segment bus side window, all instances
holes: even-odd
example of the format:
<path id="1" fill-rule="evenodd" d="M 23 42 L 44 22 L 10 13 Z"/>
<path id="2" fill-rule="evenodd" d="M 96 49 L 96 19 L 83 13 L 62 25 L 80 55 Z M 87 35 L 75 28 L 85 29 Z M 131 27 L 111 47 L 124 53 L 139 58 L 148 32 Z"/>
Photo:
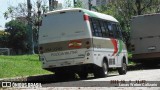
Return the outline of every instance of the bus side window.
<path id="1" fill-rule="evenodd" d="M 120 26 L 117 22 L 116 27 L 117 25 L 117 34 L 119 35 L 119 39 L 123 40 L 122 31 Z"/>
<path id="2" fill-rule="evenodd" d="M 114 23 L 112 23 L 113 30 L 114 34 L 114 37 L 117 39 L 119 39 L 119 35 L 117 27 L 118 26 Z"/>
<path id="3" fill-rule="evenodd" d="M 104 21 L 101 20 L 100 23 L 101 28 L 102 32 L 102 36 L 104 37 L 108 37 L 109 36 L 108 33 L 108 29 L 106 29 L 106 27 L 104 26 L 106 26 Z"/>
<path id="4" fill-rule="evenodd" d="M 101 24 L 102 33 L 103 37 L 109 37 L 109 31 L 107 25 L 105 21 L 101 21 L 100 25 Z"/>
<path id="5" fill-rule="evenodd" d="M 93 20 L 94 19 L 90 18 L 90 24 L 93 37 L 94 35 L 95 37 L 95 31 L 93 25 Z"/>
<path id="6" fill-rule="evenodd" d="M 109 31 L 109 35 L 111 39 L 112 38 L 114 37 L 113 31 L 113 28 L 111 22 L 107 22 L 107 26 Z"/>
<path id="7" fill-rule="evenodd" d="M 96 22 L 95 21 L 96 25 L 97 29 L 96 27 L 97 32 L 95 33 L 98 33 L 98 37 L 102 37 L 102 32 L 100 27 L 99 20 L 95 20 Z"/>
<path id="8" fill-rule="evenodd" d="M 91 23 L 93 28 L 92 32 L 93 36 L 102 37 L 102 32 L 100 27 L 99 20 L 97 19 L 92 18 L 92 23 Z"/>
<path id="9" fill-rule="evenodd" d="M 117 39 L 121 39 L 122 41 L 122 36 L 120 28 L 118 24 L 119 23 L 113 23 L 112 25 L 114 33 L 114 37 Z"/>
<path id="10" fill-rule="evenodd" d="M 98 28 L 97 21 L 95 19 L 91 19 L 93 20 L 92 24 L 93 22 L 92 26 L 93 24 L 93 28 L 95 32 L 94 33 L 95 36 L 99 36 L 98 33 Z"/>

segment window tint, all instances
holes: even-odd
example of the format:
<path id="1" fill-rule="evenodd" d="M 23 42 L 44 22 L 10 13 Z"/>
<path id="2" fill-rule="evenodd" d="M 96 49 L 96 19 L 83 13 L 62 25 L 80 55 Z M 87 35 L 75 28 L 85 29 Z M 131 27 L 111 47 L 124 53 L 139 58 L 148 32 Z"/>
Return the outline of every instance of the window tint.
<path id="1" fill-rule="evenodd" d="M 115 38 L 119 38 L 119 35 L 117 33 L 117 27 L 115 23 L 112 23 L 112 25 L 114 36 Z"/>
<path id="2" fill-rule="evenodd" d="M 94 19 L 92 17 L 91 22 L 92 26 L 91 24 L 92 29 L 92 33 L 93 35 L 98 37 L 102 37 L 102 32 L 99 21 L 100 20 Z"/>
<path id="3" fill-rule="evenodd" d="M 119 24 L 117 24 L 117 31 L 116 31 L 119 36 L 119 39 L 123 40 L 121 39 L 123 39 L 122 34 L 121 28 Z"/>
<path id="4" fill-rule="evenodd" d="M 109 34 L 110 38 L 113 38 L 114 36 L 112 24 L 111 22 L 107 22 L 107 26 L 109 31 Z"/>
<path id="5" fill-rule="evenodd" d="M 105 37 L 109 37 L 109 31 L 108 33 L 107 23 L 106 25 L 105 21 L 100 21 L 100 25 L 102 30 L 102 36 Z"/>
<path id="6" fill-rule="evenodd" d="M 122 39 L 122 36 L 120 27 L 118 23 L 113 22 L 99 19 L 95 18 L 90 18 L 90 22 L 92 33 L 93 36 L 100 37 L 109 38 L 113 38 Z"/>
<path id="7" fill-rule="evenodd" d="M 90 24 L 93 37 L 94 36 L 96 36 L 95 33 L 95 31 L 93 27 L 93 21 L 91 17 L 90 19 Z"/>

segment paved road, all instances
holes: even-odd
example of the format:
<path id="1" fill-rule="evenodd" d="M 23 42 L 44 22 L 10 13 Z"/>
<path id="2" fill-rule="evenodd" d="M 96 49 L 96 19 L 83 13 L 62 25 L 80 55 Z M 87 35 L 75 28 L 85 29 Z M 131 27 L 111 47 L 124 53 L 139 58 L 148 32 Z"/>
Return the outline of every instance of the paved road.
<path id="1" fill-rule="evenodd" d="M 159 83 L 158 85 L 160 85 L 160 71 L 160 65 L 155 67 L 146 67 L 139 65 L 141 66 L 131 67 L 130 69 L 126 75 L 120 75 L 116 72 L 112 73 L 109 73 L 108 77 L 102 78 L 98 78 L 90 77 L 89 79 L 85 80 L 66 80 L 58 82 L 46 83 L 41 86 L 48 87 L 60 86 L 64 86 L 64 87 L 69 85 L 70 86 L 79 86 L 83 85 L 94 87 L 102 87 L 100 86 L 104 87 L 103 84 L 104 83 L 112 83 L 110 82 L 114 80 L 121 81 L 140 81 L 140 82 L 145 80 L 146 82 L 151 81 L 159 81 L 158 83 Z M 155 90 L 160 90 L 160 88 L 159 88 Z M 135 70 L 131 69 L 132 68 L 136 69 Z M 95 83 L 91 82 L 93 81 L 97 83 Z M 109 82 L 104 82 L 107 81 Z M 101 82 L 98 82 L 99 81 Z"/>
<path id="2" fill-rule="evenodd" d="M 54 76 L 53 74 L 47 75 L 31 76 L 26 78 L 27 81 L 32 82 L 42 82 L 42 87 L 44 87 L 38 90 L 85 90 L 107 90 L 105 89 L 114 90 L 160 90 L 160 65 L 158 66 L 150 67 L 139 65 L 135 66 L 131 66 L 128 68 L 129 70 L 127 74 L 125 75 L 119 75 L 118 72 L 110 72 L 108 76 L 109 77 L 101 78 L 95 78 L 91 75 L 90 74 L 89 78 L 84 80 L 78 79 L 71 80 L 67 78 L 61 81 L 60 80 L 56 81 Z M 154 86 L 155 84 L 159 85 L 159 87 L 135 87 L 127 86 L 127 88 L 123 86 L 128 84 L 129 81 L 138 81 L 143 82 L 144 80 Z M 121 83 L 117 83 L 111 81 L 126 81 L 127 83 L 127 84 Z M 148 82 L 150 81 L 158 81 L 156 82 Z M 139 85 L 139 84 L 140 83 L 136 84 Z M 122 86 L 119 85 L 122 84 Z M 51 82 L 48 82 L 49 81 Z M 69 86 L 71 87 L 68 87 Z"/>
<path id="3" fill-rule="evenodd" d="M 149 70 L 144 70 L 130 71 L 125 75 L 119 75 L 118 73 L 110 74 L 109 77 L 103 78 L 94 79 L 88 80 L 84 80 L 87 81 L 103 81 L 118 80 L 123 80 L 130 81 L 128 80 L 134 81 L 139 80 L 154 81 L 160 81 L 160 69 L 147 69 Z"/>

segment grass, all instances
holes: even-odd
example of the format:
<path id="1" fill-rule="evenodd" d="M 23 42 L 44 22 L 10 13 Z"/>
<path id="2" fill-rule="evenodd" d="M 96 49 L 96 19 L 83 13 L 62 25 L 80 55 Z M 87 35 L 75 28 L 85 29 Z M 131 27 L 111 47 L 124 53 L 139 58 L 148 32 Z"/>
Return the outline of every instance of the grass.
<path id="1" fill-rule="evenodd" d="M 34 75 L 45 74 L 49 74 L 52 72 L 49 72 L 45 70 L 44 71 L 41 67 L 41 63 L 38 58 L 38 55 L 23 55 L 19 56 L 0 56 L 0 78 L 16 77 L 21 77 Z"/>
<path id="2" fill-rule="evenodd" d="M 137 64 L 135 62 L 131 61 L 132 57 L 132 53 L 128 52 L 128 62 L 129 66 L 135 66 Z"/>
<path id="3" fill-rule="evenodd" d="M 38 58 L 38 55 L 23 55 L 19 56 L 0 56 L 0 78 L 16 77 L 21 77 L 34 75 L 45 74 L 50 74 L 53 72 L 49 72 L 47 71 L 42 69 L 41 67 L 41 63 Z M 129 65 L 136 65 L 133 61 L 132 63 L 129 59 Z"/>
<path id="4" fill-rule="evenodd" d="M 129 60 L 128 61 L 129 66 L 135 66 L 136 64 L 136 63 Z"/>

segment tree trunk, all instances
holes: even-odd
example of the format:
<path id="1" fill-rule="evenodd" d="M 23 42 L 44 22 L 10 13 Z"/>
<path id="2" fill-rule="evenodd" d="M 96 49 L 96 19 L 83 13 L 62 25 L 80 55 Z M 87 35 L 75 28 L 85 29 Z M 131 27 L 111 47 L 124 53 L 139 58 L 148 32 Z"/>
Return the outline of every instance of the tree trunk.
<path id="1" fill-rule="evenodd" d="M 141 15 L 141 0 L 136 0 L 137 13 L 139 15 Z"/>

